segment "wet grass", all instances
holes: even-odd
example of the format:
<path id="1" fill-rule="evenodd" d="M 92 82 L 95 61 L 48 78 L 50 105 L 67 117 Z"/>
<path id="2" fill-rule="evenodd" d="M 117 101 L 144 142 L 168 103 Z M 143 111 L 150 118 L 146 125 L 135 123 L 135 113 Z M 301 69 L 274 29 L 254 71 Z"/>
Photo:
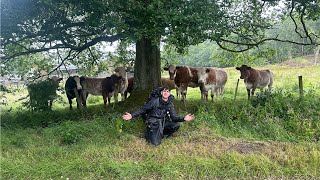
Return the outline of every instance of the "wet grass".
<path id="1" fill-rule="evenodd" d="M 235 69 L 227 69 L 229 78 L 224 99 L 220 99 L 216 102 L 204 102 L 200 100 L 199 89 L 188 89 L 188 99 L 185 107 L 179 98 L 175 102 L 175 108 L 179 114 L 194 113 L 196 117 L 194 121 L 182 124 L 180 130 L 172 137 L 164 140 L 160 146 L 155 147 L 148 144 L 143 137 L 144 124 L 140 118 L 131 122 L 124 122 L 121 118 L 122 112 L 134 110 L 142 105 L 145 99 L 135 97 L 130 103 L 120 103 L 104 108 L 101 97 L 90 97 L 88 109 L 82 113 L 76 109 L 69 111 L 66 99 L 56 102 L 52 111 L 40 112 L 31 112 L 21 106 L 21 102 L 13 102 L 25 92 L 21 90 L 14 95 L 8 94 L 9 107 L 2 107 L 1 118 L 1 179 L 155 179 L 209 179 L 240 178 L 300 179 L 318 178 L 320 174 L 320 98 L 319 86 L 320 67 L 299 68 L 279 67 L 271 66 L 276 78 L 273 93 L 269 96 L 258 92 L 256 97 L 248 102 L 243 82 L 239 83 L 239 94 L 234 101 L 235 84 L 239 75 Z M 305 93 L 304 97 L 300 97 L 296 87 L 299 70 L 303 76 Z"/>

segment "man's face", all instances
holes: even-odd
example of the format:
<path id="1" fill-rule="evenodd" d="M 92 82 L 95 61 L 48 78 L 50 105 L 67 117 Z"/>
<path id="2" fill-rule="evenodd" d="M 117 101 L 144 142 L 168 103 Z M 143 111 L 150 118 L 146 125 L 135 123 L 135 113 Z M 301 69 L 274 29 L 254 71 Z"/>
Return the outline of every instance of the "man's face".
<path id="1" fill-rule="evenodd" d="M 162 94 L 163 99 L 168 99 L 168 98 L 170 95 L 170 91 L 167 89 L 165 89 L 161 91 L 161 96 Z"/>

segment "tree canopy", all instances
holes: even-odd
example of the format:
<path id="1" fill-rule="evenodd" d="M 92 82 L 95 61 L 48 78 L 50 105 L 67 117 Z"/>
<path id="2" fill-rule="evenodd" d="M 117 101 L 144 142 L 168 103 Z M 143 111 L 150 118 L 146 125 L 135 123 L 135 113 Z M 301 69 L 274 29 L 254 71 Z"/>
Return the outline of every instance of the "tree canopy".
<path id="1" fill-rule="evenodd" d="M 235 52 L 241 52 L 251 49 L 271 40 L 275 41 L 286 42 L 302 45 L 310 45 L 315 46 L 319 44 L 319 31 L 311 31 L 305 22 L 307 20 L 318 20 L 320 13 L 320 4 L 318 0 L 311 1 L 297 0 L 275 0 L 271 1 L 257 0 L 208 0 L 204 1 L 182 0 L 167 1 L 162 0 L 39 0 L 1 0 L 1 30 L 2 64 L 6 64 L 24 57 L 46 52 L 54 52 L 58 54 L 62 62 L 71 61 L 77 58 L 82 54 L 95 54 L 91 51 L 97 51 L 97 47 L 103 43 L 112 43 L 116 41 L 124 41 L 136 44 L 135 71 L 135 81 L 139 82 L 137 88 L 144 89 L 148 86 L 155 86 L 159 83 L 160 75 L 160 41 L 175 47 L 178 52 L 184 52 L 188 46 L 198 44 L 206 40 L 215 41 L 220 48 Z M 274 27 L 288 16 L 294 24 L 294 32 L 299 35 L 300 40 L 289 40 L 276 34 L 266 34 L 265 31 Z M 155 74 L 147 79 L 146 74 Z"/>

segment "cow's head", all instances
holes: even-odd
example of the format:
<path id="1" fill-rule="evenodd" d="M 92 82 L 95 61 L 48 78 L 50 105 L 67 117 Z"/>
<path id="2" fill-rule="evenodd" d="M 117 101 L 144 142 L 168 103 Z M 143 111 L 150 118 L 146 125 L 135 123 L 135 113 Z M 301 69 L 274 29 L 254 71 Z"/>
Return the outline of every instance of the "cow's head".
<path id="1" fill-rule="evenodd" d="M 109 77 L 106 78 L 110 80 L 112 85 L 116 85 L 117 84 L 121 81 L 122 77 L 118 76 L 114 74 L 113 74 Z"/>
<path id="2" fill-rule="evenodd" d="M 63 79 L 56 76 L 53 76 L 49 79 L 57 83 L 58 83 Z"/>
<path id="3" fill-rule="evenodd" d="M 113 71 L 115 71 L 115 75 L 116 75 L 123 78 L 123 80 L 124 82 L 127 77 L 127 72 L 125 67 L 118 67 Z"/>
<path id="4" fill-rule="evenodd" d="M 49 78 L 49 82 L 50 80 L 52 82 L 54 86 L 59 87 L 59 82 L 63 79 L 56 76 L 52 76 L 54 77 Z"/>
<path id="5" fill-rule="evenodd" d="M 79 76 L 74 76 L 73 78 L 76 83 L 77 90 L 81 90 L 82 88 L 80 81 L 81 83 L 80 78 Z"/>
<path id="6" fill-rule="evenodd" d="M 208 76 L 208 75 L 207 73 L 211 70 L 207 68 L 199 68 L 197 72 L 198 79 L 198 83 L 202 83 L 200 84 L 206 83 L 206 80 Z"/>
<path id="7" fill-rule="evenodd" d="M 172 80 L 174 80 L 176 72 L 179 67 L 177 67 L 174 65 L 169 65 L 169 66 L 164 68 L 165 71 L 166 69 L 169 73 L 171 81 Z"/>
<path id="8" fill-rule="evenodd" d="M 236 67 L 236 69 L 240 71 L 241 75 L 240 74 L 240 79 L 246 79 L 249 75 L 249 70 L 252 68 L 246 65 L 242 65 L 241 67 Z"/>

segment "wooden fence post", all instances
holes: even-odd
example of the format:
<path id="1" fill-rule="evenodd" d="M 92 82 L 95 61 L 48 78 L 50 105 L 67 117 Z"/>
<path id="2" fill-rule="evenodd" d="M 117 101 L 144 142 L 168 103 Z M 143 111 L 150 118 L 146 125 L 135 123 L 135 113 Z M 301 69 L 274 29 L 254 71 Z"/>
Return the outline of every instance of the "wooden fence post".
<path id="1" fill-rule="evenodd" d="M 299 84 L 299 89 L 300 97 L 303 97 L 303 87 L 302 76 L 298 76 Z"/>
<path id="2" fill-rule="evenodd" d="M 238 91 L 239 79 L 237 81 L 235 92 L 234 100 L 236 100 L 237 92 Z"/>

